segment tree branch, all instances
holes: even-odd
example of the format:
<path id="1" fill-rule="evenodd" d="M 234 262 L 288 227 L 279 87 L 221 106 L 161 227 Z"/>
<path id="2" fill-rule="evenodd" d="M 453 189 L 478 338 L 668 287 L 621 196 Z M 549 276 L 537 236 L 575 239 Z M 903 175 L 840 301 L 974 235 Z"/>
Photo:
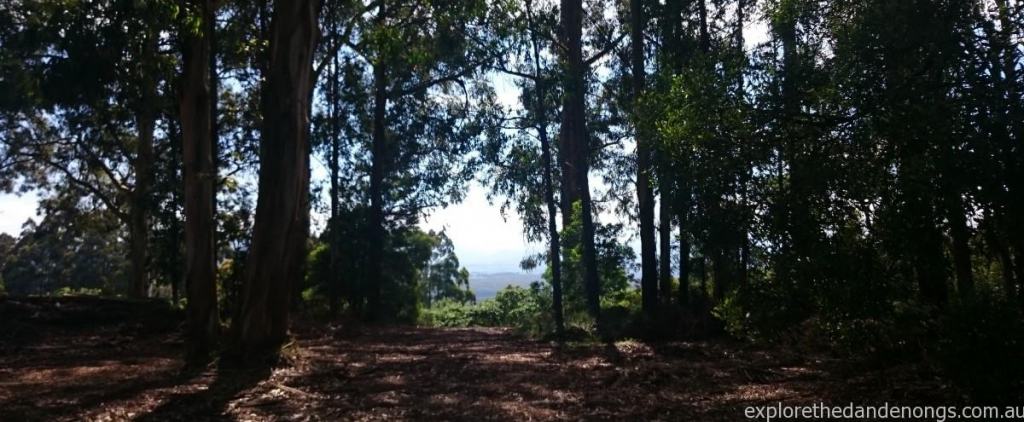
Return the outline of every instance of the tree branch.
<path id="1" fill-rule="evenodd" d="M 601 58 L 606 55 L 614 49 L 624 39 L 627 34 L 623 32 L 617 39 L 611 42 L 603 49 L 593 56 L 589 58 L 584 61 L 584 65 L 588 67 Z"/>

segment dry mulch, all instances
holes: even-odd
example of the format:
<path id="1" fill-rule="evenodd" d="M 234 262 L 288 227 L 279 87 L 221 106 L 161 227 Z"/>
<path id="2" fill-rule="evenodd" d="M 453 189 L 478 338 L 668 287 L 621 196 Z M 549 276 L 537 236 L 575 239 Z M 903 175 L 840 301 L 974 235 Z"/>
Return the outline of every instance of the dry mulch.
<path id="1" fill-rule="evenodd" d="M 284 361 L 275 368 L 259 370 L 219 369 L 214 365 L 199 371 L 183 371 L 179 328 L 182 315 L 156 303 L 73 298 L 63 299 L 0 300 L 0 420 L 183 420 L 581 420 L 742 420 L 745 406 L 775 404 L 856 403 L 947 404 L 954 393 L 924 369 L 908 366 L 863 371 L 852 364 L 823 356 L 803 356 L 783 350 L 765 350 L 730 341 L 592 344 L 558 344 L 529 340 L 503 328 L 440 329 L 415 327 L 344 327 L 308 324 L 295 327 L 295 342 L 286 349 Z"/>

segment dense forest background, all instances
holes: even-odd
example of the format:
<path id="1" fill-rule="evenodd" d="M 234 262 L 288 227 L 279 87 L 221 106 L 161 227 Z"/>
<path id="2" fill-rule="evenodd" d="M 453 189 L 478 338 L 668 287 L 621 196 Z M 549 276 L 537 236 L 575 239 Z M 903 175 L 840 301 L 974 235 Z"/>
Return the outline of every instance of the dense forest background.
<path id="1" fill-rule="evenodd" d="M 287 340 L 290 313 L 365 321 L 443 325 L 510 325 L 550 338 L 694 338 L 726 333 L 748 341 L 806 345 L 889 361 L 928 359 L 982 398 L 1017 394 L 1024 372 L 1024 68 L 1024 4 L 1010 0 L 631 0 L 417 0 L 413 1 L 11 0 L 0 7 L 0 190 L 40 195 L 41 221 L 27 223 L 18 239 L 0 233 L 0 288 L 11 296 L 69 294 L 162 298 L 186 309 L 189 360 L 203 361 L 217 351 L 249 359 L 274 350 Z M 543 281 L 477 303 L 447 235 L 419 229 L 422 216 L 460 200 L 475 181 L 489 188 L 491 200 L 524 219 L 526 239 L 546 242 L 548 253 L 524 258 L 523 267 L 544 269 Z M 499 101 L 499 93 L 516 92 L 517 107 Z M 764 42 L 746 41 L 757 30 Z"/>

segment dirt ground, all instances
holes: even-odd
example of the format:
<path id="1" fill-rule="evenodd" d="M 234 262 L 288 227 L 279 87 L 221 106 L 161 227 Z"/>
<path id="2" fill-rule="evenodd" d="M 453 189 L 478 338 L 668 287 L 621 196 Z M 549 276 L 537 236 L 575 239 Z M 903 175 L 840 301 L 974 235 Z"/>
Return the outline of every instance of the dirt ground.
<path id="1" fill-rule="evenodd" d="M 78 299 L 0 300 L 0 421 L 46 420 L 241 421 L 290 420 L 742 420 L 745 406 L 812 403 L 911 404 L 948 403 L 958 395 L 925 370 L 908 366 L 869 370 L 824 356 L 803 356 L 783 350 L 760 349 L 729 341 L 560 345 L 526 339 L 502 328 L 442 329 L 411 327 L 353 327 L 307 324 L 298 329 L 281 366 L 262 370 L 228 370 L 212 364 L 204 371 L 183 372 L 179 313 L 153 303 Z"/>

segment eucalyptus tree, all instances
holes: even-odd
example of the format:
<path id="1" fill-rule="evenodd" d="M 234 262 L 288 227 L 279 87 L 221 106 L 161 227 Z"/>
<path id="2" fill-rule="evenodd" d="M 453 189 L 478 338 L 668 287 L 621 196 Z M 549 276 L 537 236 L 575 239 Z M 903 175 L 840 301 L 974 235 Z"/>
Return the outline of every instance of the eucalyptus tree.
<path id="1" fill-rule="evenodd" d="M 0 8 L 3 19 L 3 52 L 4 79 L 3 142 L 0 171 L 7 187 L 19 182 L 23 189 L 40 189 L 46 191 L 74 190 L 87 194 L 85 199 L 103 205 L 125 225 L 129 239 L 128 254 L 132 267 L 130 294 L 138 298 L 147 295 L 150 285 L 149 256 L 155 158 L 168 143 L 166 121 L 171 96 L 167 82 L 175 60 L 160 35 L 169 28 L 175 9 L 170 3 L 105 1 L 67 4 L 63 2 L 12 2 Z"/>
<path id="2" fill-rule="evenodd" d="M 646 127 L 642 124 L 634 124 L 634 134 L 636 145 L 637 178 L 636 183 L 639 224 L 639 234 L 641 245 L 641 281 L 642 307 L 649 315 L 654 313 L 659 301 L 658 296 L 659 291 L 657 273 L 654 216 L 654 194 L 652 185 L 653 167 L 651 163 L 651 140 Z M 630 0 L 630 39 L 632 88 L 634 122 L 639 122 L 641 113 L 640 100 L 644 94 L 646 87 L 645 33 L 647 29 L 647 23 L 645 2 L 641 0 Z M 670 284 L 663 279 L 661 288 L 667 298 L 669 294 Z M 662 249 L 668 249 L 663 244 Z"/>
<path id="3" fill-rule="evenodd" d="M 558 226 L 559 205 L 556 191 L 559 181 L 551 135 L 556 130 L 559 112 L 557 74 L 550 52 L 557 22 L 557 13 L 552 4 L 535 4 L 532 0 L 508 3 L 510 19 L 504 23 L 503 56 L 493 67 L 502 77 L 514 77 L 520 92 L 521 113 L 506 119 L 513 127 L 505 127 L 498 137 L 488 138 L 482 147 L 481 158 L 485 167 L 483 182 L 491 187 L 492 196 L 504 197 L 501 210 L 514 206 L 516 211 L 524 220 L 524 234 L 530 241 L 540 241 L 546 234 L 548 241 L 547 257 L 552 293 L 552 316 L 557 336 L 561 337 L 564 329 L 563 280 L 561 237 Z"/>
<path id="4" fill-rule="evenodd" d="M 589 178 L 591 144 L 586 125 L 586 80 L 589 64 L 584 58 L 583 39 L 583 23 L 585 11 L 581 0 L 562 0 L 560 4 L 560 53 L 564 69 L 563 78 L 562 117 L 560 128 L 559 146 L 562 172 L 562 182 L 563 221 L 569 221 L 573 213 L 568 211 L 573 209 L 578 203 L 582 229 L 580 239 L 582 247 L 582 276 L 588 310 L 601 331 L 600 304 L 600 287 L 595 246 L 595 228 Z"/>
<path id="5" fill-rule="evenodd" d="M 455 252 L 453 243 L 443 230 L 437 233 L 430 231 L 426 235 L 433 240 L 430 255 L 428 259 L 420 273 L 424 301 L 427 306 L 442 300 L 450 300 L 462 303 L 475 301 L 475 297 L 469 287 L 469 273 L 467 269 L 461 266 Z"/>
<path id="6" fill-rule="evenodd" d="M 215 9 L 214 1 L 208 0 L 183 1 L 182 48 L 182 63 L 180 113 L 182 132 L 182 152 L 184 160 L 185 270 L 188 304 L 188 360 L 204 361 L 213 349 L 220 326 L 217 310 L 216 272 L 217 258 L 215 243 L 215 185 L 219 176 L 214 160 L 216 139 L 215 85 L 216 73 L 210 71 Z"/>
<path id="7" fill-rule="evenodd" d="M 366 152 L 369 161 L 367 223 L 365 237 L 368 241 L 367 260 L 366 303 L 371 317 L 381 317 L 381 287 L 390 282 L 383 266 L 390 228 L 413 222 L 422 213 L 462 197 L 462 186 L 472 178 L 475 161 L 470 155 L 479 136 L 495 127 L 493 90 L 479 77 L 484 67 L 494 58 L 492 12 L 486 1 L 410 3 L 379 1 L 356 6 L 351 36 L 342 40 L 341 54 L 354 59 L 363 70 L 359 81 L 373 105 L 356 123 L 359 133 L 368 133 Z"/>
<path id="8" fill-rule="evenodd" d="M 273 352 L 287 336 L 289 307 L 294 285 L 301 277 L 301 264 L 305 259 L 305 244 L 308 238 L 309 192 L 309 126 L 311 94 L 315 82 L 313 76 L 314 51 L 317 45 L 320 4 L 314 0 L 275 2 L 270 23 L 263 100 L 258 197 L 251 246 L 247 257 L 239 315 L 232 325 L 234 352 L 245 358 L 257 357 L 268 351 Z"/>

